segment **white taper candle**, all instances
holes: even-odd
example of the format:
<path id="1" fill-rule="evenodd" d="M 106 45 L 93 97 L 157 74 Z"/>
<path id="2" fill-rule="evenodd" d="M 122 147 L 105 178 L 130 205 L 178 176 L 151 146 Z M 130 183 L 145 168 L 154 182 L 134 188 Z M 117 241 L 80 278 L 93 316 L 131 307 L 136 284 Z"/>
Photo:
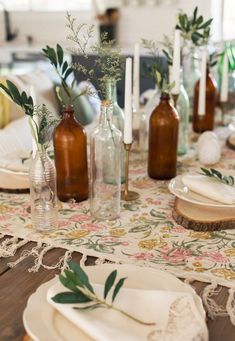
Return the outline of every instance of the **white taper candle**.
<path id="1" fill-rule="evenodd" d="M 172 81 L 176 83 L 175 84 L 171 92 L 173 93 L 171 94 L 179 94 L 180 90 L 180 30 L 176 29 L 175 31 L 174 38 L 174 45 L 173 56 L 172 75 Z"/>
<path id="2" fill-rule="evenodd" d="M 226 52 L 227 51 L 225 51 L 223 63 L 222 74 L 221 88 L 220 99 L 221 102 L 227 102 L 228 98 L 228 56 Z"/>
<path id="3" fill-rule="evenodd" d="M 139 43 L 136 43 L 134 47 L 134 68 L 133 87 L 133 99 L 134 107 L 137 112 L 139 111 L 139 101 L 140 83 L 140 47 Z"/>
<path id="4" fill-rule="evenodd" d="M 199 89 L 198 108 L 198 116 L 204 116 L 206 112 L 206 77 L 207 59 L 207 54 L 206 50 L 204 50 L 202 51 L 201 60 L 201 75 L 199 83 Z"/>
<path id="5" fill-rule="evenodd" d="M 125 107 L 124 112 L 125 110 L 124 129 L 124 144 L 128 144 L 132 143 L 132 60 L 129 56 L 129 58 L 126 58 L 125 79 Z"/>

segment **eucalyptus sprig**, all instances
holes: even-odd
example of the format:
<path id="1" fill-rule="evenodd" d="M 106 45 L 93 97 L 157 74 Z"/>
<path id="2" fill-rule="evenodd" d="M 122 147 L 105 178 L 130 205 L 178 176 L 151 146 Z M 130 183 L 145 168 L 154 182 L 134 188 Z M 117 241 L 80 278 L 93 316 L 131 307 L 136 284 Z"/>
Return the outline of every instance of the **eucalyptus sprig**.
<path id="1" fill-rule="evenodd" d="M 176 29 L 177 29 L 181 30 L 183 39 L 186 40 L 192 41 L 194 45 L 199 46 L 208 44 L 208 42 L 210 35 L 211 24 L 213 20 L 213 18 L 208 19 L 210 20 L 204 21 L 203 15 L 198 15 L 198 8 L 197 6 L 194 10 L 194 11 L 192 16 L 188 16 L 186 13 L 182 12 L 179 13 L 177 19 Z"/>
<path id="2" fill-rule="evenodd" d="M 202 171 L 203 172 L 199 174 L 201 174 L 214 179 L 224 184 L 231 185 L 229 186 L 234 186 L 235 181 L 233 176 L 229 175 L 222 175 L 222 173 L 221 172 L 217 170 L 212 168 L 208 169 L 204 168 L 200 168 Z"/>
<path id="3" fill-rule="evenodd" d="M 59 275 L 59 279 L 63 286 L 70 290 L 65 292 L 59 293 L 51 298 L 55 303 L 72 304 L 74 303 L 81 304 L 81 306 L 77 306 L 73 309 L 82 310 L 93 310 L 97 308 L 106 308 L 111 309 L 117 311 L 131 319 L 143 325 L 155 325 L 155 323 L 146 322 L 141 320 L 118 308 L 113 305 L 117 295 L 122 287 L 126 279 L 126 277 L 120 279 L 116 282 L 117 276 L 117 270 L 112 271 L 107 278 L 105 282 L 103 296 L 102 298 L 98 297 L 93 288 L 86 273 L 84 271 L 76 262 L 70 261 L 68 263 L 69 269 L 64 271 L 64 274 Z M 111 298 L 108 301 L 108 296 Z"/>
<path id="4" fill-rule="evenodd" d="M 5 85 L 0 82 L 0 88 L 7 97 L 16 104 L 22 108 L 22 109 L 29 118 L 29 122 L 31 129 L 32 134 L 36 142 L 37 146 L 39 150 L 46 148 L 51 136 L 50 136 L 54 127 L 58 122 L 44 104 L 37 106 L 34 105 L 32 97 L 27 95 L 25 91 L 20 92 L 15 84 L 9 80 L 7 80 Z"/>
<path id="5" fill-rule="evenodd" d="M 144 68 L 145 74 L 146 75 L 153 79 L 154 81 L 162 92 L 169 93 L 174 86 L 174 83 L 169 84 L 168 80 L 168 76 L 167 73 L 162 71 L 162 66 L 160 61 L 159 63 L 159 53 L 157 45 L 153 40 L 142 39 L 142 44 L 144 48 L 148 50 L 149 55 L 153 58 L 153 62 L 150 64 L 144 64 Z"/>

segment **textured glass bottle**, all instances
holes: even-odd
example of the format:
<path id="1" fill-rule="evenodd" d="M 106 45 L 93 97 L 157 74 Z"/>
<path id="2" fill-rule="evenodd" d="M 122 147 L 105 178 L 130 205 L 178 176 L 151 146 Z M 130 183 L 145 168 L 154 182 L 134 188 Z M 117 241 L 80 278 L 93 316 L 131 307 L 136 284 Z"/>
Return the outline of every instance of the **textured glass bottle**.
<path id="1" fill-rule="evenodd" d="M 90 212 L 93 217 L 98 220 L 111 220 L 115 219 L 119 216 L 120 212 L 121 170 L 121 158 L 122 136 L 121 132 L 112 124 L 112 106 L 111 101 L 103 101 L 101 107 L 101 113 L 99 125 L 91 135 L 90 152 Z"/>
<path id="2" fill-rule="evenodd" d="M 184 56 L 183 61 L 183 83 L 187 94 L 189 99 L 190 111 L 190 117 L 192 118 L 193 113 L 194 99 L 194 88 L 196 83 L 200 77 L 200 72 L 198 68 L 198 61 L 196 57 L 195 50 L 195 48 L 191 46 L 189 49 L 188 54 Z"/>
<path id="3" fill-rule="evenodd" d="M 187 153 L 188 147 L 188 141 L 189 135 L 188 131 L 189 123 L 189 109 L 190 111 L 189 104 L 189 99 L 183 84 L 183 73 L 181 69 L 180 77 L 181 75 L 180 92 L 177 102 L 176 108 L 179 115 L 180 120 L 179 125 L 178 147 L 178 155 L 183 155 Z"/>
<path id="4" fill-rule="evenodd" d="M 53 163 L 50 159 L 45 151 L 37 151 L 35 156 L 32 160 L 30 167 L 29 175 L 30 179 L 30 191 L 31 213 L 32 222 L 35 228 L 41 231 L 45 231 L 50 230 L 57 227 L 57 207 L 56 184 L 56 171 L 55 167 Z"/>
<path id="5" fill-rule="evenodd" d="M 209 71 L 209 68 L 207 68 L 206 77 L 206 97 L 205 102 L 206 100 L 205 109 L 205 115 L 201 116 L 198 115 L 198 108 L 199 92 L 199 88 L 200 80 L 198 80 L 195 86 L 194 102 L 193 115 L 193 130 L 198 133 L 201 133 L 208 130 L 213 130 L 214 126 L 214 121 L 215 109 L 217 94 L 217 89 L 215 80 L 212 77 Z"/>
<path id="6" fill-rule="evenodd" d="M 179 123 L 179 118 L 178 114 L 176 110 L 170 103 L 170 98 L 168 93 L 162 93 L 161 96 L 159 105 L 155 108 L 151 115 L 149 125 L 149 139 L 148 162 L 148 173 L 151 178 L 162 180 L 165 179 L 170 179 L 175 177 L 176 173 L 177 151 L 178 135 Z"/>
<path id="7" fill-rule="evenodd" d="M 117 101 L 117 90 L 116 81 L 111 79 L 106 82 L 106 86 L 107 98 L 109 100 L 111 100 L 113 107 L 113 113 L 112 122 L 117 129 L 121 132 L 123 137 L 124 129 L 124 113 L 122 109 L 120 107 Z M 121 162 L 121 183 L 125 183 L 125 154 L 124 145 L 122 145 Z"/>
<path id="8" fill-rule="evenodd" d="M 58 126 L 56 127 L 53 138 L 55 158 L 55 163 L 57 174 L 57 188 L 58 198 L 62 201 L 66 201 L 73 199 L 79 202 L 88 198 L 88 180 L 87 157 L 87 146 L 86 135 L 82 127 L 76 120 L 74 116 L 74 111 L 72 107 L 66 107 L 62 113 L 62 119 Z"/>

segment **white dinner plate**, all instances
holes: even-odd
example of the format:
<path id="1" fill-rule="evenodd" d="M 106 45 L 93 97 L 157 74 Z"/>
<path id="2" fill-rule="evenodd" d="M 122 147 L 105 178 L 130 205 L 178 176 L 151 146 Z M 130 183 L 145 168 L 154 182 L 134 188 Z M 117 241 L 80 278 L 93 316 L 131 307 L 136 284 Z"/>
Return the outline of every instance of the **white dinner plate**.
<path id="1" fill-rule="evenodd" d="M 217 207 L 221 208 L 222 207 L 230 208 L 228 207 L 235 208 L 235 204 L 223 204 L 203 196 L 197 193 L 190 190 L 182 181 L 182 179 L 183 175 L 178 175 L 170 181 L 169 186 L 168 184 L 169 191 L 177 197 L 185 201 L 195 204 L 203 206 Z"/>
<path id="2" fill-rule="evenodd" d="M 68 320 L 65 318 L 50 305 L 47 302 L 46 296 L 49 288 L 59 280 L 55 278 L 50 281 L 45 283 L 39 287 L 35 293 L 30 296 L 23 314 L 23 320 L 24 326 L 29 336 L 35 341 L 91 341 L 92 339 L 86 335 Z M 184 283 L 169 273 L 155 269 L 140 267 L 133 265 L 104 264 L 102 265 L 92 266 L 86 267 L 86 271 L 92 283 L 103 284 L 108 275 L 112 270 L 117 269 L 119 276 L 128 277 L 125 287 L 140 289 L 164 290 L 171 291 L 192 293 L 197 307 L 203 319 L 205 319 L 205 314 L 200 297 L 195 292 L 193 288 L 189 285 Z"/>

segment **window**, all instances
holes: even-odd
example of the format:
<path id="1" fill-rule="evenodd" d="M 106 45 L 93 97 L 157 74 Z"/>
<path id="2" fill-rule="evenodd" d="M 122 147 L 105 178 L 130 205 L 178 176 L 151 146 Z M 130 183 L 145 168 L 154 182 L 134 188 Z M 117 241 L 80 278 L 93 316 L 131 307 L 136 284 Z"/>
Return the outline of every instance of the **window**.
<path id="1" fill-rule="evenodd" d="M 71 11 L 82 10 L 87 11 L 92 9 L 92 0 L 0 0 L 0 8 L 1 10 L 2 4 L 7 10 L 12 11 L 26 11 L 30 10 L 35 11 L 64 11 L 68 10 Z"/>
<path id="2" fill-rule="evenodd" d="M 223 39 L 226 40 L 230 40 L 235 38 L 235 1 L 233 0 L 224 0 L 223 17 Z"/>

